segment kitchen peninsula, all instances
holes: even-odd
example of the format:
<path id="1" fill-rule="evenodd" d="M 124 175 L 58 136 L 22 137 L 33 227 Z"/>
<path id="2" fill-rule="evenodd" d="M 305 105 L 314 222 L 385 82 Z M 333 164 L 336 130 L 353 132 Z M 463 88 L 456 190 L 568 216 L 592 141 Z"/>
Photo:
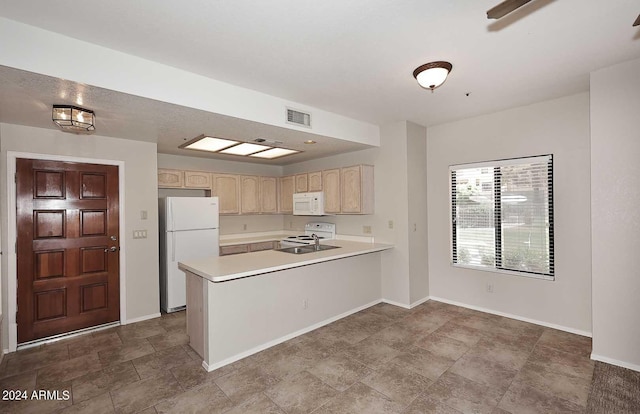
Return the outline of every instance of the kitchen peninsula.
<path id="1" fill-rule="evenodd" d="M 333 239 L 326 243 L 340 248 L 303 254 L 290 254 L 275 249 L 244 254 L 185 261 L 178 266 L 187 275 L 187 328 L 192 348 L 203 358 L 203 366 L 208 372 L 375 304 L 381 300 L 381 259 L 383 251 L 393 248 L 392 244 L 366 243 Z"/>

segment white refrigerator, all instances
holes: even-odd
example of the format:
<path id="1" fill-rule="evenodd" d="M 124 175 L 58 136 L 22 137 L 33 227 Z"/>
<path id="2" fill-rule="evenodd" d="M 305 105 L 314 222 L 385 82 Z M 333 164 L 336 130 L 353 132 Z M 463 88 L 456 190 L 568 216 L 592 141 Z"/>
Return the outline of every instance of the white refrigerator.
<path id="1" fill-rule="evenodd" d="M 160 295 L 161 309 L 168 313 L 186 308 L 186 287 L 185 274 L 178 267 L 178 262 L 186 260 L 219 255 L 219 210 L 218 197 L 164 197 L 159 199 L 160 255 Z"/>

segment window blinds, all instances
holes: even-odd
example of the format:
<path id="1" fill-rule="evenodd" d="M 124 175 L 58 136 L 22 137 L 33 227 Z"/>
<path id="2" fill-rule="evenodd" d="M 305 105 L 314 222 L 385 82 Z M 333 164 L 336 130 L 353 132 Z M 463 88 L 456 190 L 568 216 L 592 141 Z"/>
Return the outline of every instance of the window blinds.
<path id="1" fill-rule="evenodd" d="M 554 275 L 553 234 L 553 155 L 540 156 L 462 165 L 451 167 L 452 261 L 456 265 L 520 272 L 552 279 Z"/>

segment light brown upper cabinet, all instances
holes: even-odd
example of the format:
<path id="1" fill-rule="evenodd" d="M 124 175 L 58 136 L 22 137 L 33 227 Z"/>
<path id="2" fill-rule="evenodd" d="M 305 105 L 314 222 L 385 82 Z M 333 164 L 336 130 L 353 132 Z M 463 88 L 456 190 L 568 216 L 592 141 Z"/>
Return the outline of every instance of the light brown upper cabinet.
<path id="1" fill-rule="evenodd" d="M 293 204 L 294 182 L 294 176 L 285 176 L 279 178 L 280 185 L 279 186 L 279 212 L 284 213 L 293 213 Z"/>
<path id="2" fill-rule="evenodd" d="M 341 204 L 340 175 L 340 169 L 322 170 L 322 184 L 325 200 L 325 213 L 341 213 Z"/>
<path id="3" fill-rule="evenodd" d="M 184 173 L 182 170 L 166 169 L 158 169 L 157 178 L 158 176 L 158 188 L 182 188 L 184 185 Z"/>
<path id="4" fill-rule="evenodd" d="M 260 177 L 256 176 L 240 176 L 240 214 L 256 214 L 260 212 Z"/>
<path id="5" fill-rule="evenodd" d="M 277 200 L 278 196 L 277 189 L 277 181 L 278 181 L 276 177 L 260 177 L 260 198 L 261 204 L 260 213 L 278 213 L 278 205 Z"/>
<path id="6" fill-rule="evenodd" d="M 195 171 L 184 171 L 184 186 L 187 188 L 192 188 L 211 189 L 211 172 Z"/>
<path id="7" fill-rule="evenodd" d="M 238 175 L 213 173 L 211 176 L 212 182 L 211 190 L 212 196 L 219 196 L 219 202 L 220 214 L 238 214 L 240 211 L 239 200 L 240 178 Z"/>
<path id="8" fill-rule="evenodd" d="M 341 212 L 347 214 L 373 214 L 374 210 L 374 167 L 370 165 L 358 165 L 354 166 L 341 168 Z"/>
<path id="9" fill-rule="evenodd" d="M 309 191 L 308 188 L 308 175 L 309 174 L 306 173 L 302 174 L 296 174 L 295 177 L 295 192 L 297 193 L 301 193 Z"/>
<path id="10" fill-rule="evenodd" d="M 374 214 L 374 167 L 370 165 L 357 165 L 349 167 L 330 169 L 281 177 L 252 176 L 201 171 L 188 171 L 172 169 L 158 169 L 158 188 L 192 188 L 211 189 L 211 195 L 220 197 L 220 214 L 291 214 L 293 210 L 292 198 L 294 193 L 323 191 L 325 195 L 325 213 L 330 214 Z"/>
<path id="11" fill-rule="evenodd" d="M 317 192 L 322 191 L 322 172 L 320 171 L 315 171 L 317 172 L 312 172 L 308 173 L 308 191 L 311 192 Z"/>

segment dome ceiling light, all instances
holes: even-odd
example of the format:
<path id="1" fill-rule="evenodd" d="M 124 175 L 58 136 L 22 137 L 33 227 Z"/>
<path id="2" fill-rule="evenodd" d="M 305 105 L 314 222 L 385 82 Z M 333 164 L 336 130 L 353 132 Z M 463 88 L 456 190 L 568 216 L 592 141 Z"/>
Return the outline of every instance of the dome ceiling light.
<path id="1" fill-rule="evenodd" d="M 452 64 L 445 61 L 438 61 L 432 62 L 420 66 L 414 70 L 413 75 L 414 77 L 422 88 L 429 89 L 433 92 L 433 90 L 443 84 L 452 68 Z"/>

